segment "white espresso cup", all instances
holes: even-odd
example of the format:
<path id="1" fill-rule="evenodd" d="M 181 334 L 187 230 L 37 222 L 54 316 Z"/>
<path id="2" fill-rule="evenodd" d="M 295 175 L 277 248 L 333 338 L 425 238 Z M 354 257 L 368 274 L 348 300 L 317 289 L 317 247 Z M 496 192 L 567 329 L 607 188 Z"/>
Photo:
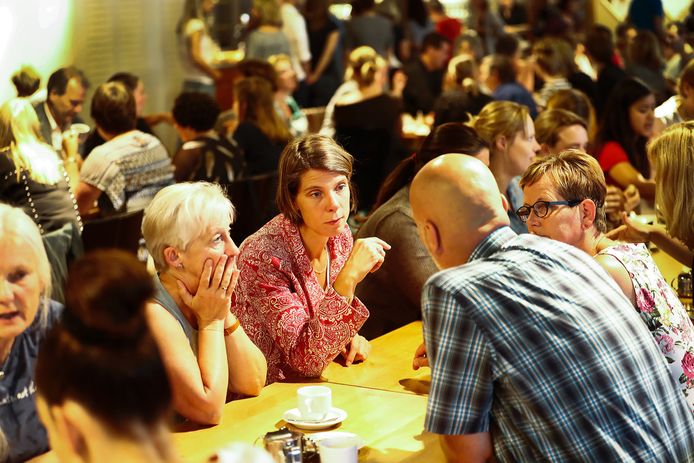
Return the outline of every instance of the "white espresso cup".
<path id="1" fill-rule="evenodd" d="M 320 456 L 321 463 L 357 463 L 358 459 L 358 449 L 360 442 L 359 437 L 338 437 L 322 439 L 318 444 L 318 448 Z"/>
<path id="2" fill-rule="evenodd" d="M 302 419 L 312 421 L 320 421 L 325 419 L 330 411 L 332 405 L 331 388 L 324 386 L 307 386 L 297 389 L 298 409 Z"/>

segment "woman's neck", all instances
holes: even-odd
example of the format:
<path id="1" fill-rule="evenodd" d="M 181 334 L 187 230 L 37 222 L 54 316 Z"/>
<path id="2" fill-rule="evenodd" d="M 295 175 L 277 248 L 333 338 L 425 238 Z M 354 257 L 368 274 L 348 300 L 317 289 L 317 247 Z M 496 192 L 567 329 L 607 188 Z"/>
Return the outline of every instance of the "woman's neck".
<path id="1" fill-rule="evenodd" d="M 303 242 L 308 254 L 309 260 L 313 261 L 320 260 L 326 248 L 328 237 L 323 236 L 318 234 L 314 231 L 304 225 L 299 226 L 299 231 Z"/>
<path id="2" fill-rule="evenodd" d="M 162 285 L 166 290 L 177 306 L 191 325 L 195 327 L 197 323 L 197 320 L 192 309 L 187 306 L 179 293 L 178 281 L 185 281 L 182 275 L 177 275 L 177 269 L 168 269 L 159 274 L 159 278 Z M 189 292 L 192 288 L 188 288 Z"/>
<path id="3" fill-rule="evenodd" d="M 502 162 L 500 158 L 504 156 L 500 153 L 497 154 L 490 156 L 490 163 L 489 167 L 497 183 L 499 190 L 502 194 L 506 194 L 509 185 L 514 176 L 507 173 L 505 167 Z"/>

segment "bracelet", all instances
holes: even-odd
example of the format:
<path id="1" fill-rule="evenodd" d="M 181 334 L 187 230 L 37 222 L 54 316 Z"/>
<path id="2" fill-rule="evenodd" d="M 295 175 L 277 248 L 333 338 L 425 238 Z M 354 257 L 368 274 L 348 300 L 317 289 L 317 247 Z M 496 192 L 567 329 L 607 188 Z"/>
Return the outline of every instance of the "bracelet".
<path id="1" fill-rule="evenodd" d="M 230 327 L 224 329 L 224 335 L 225 337 L 230 335 L 236 331 L 240 326 L 241 325 L 240 321 L 237 317 L 236 320 Z"/>

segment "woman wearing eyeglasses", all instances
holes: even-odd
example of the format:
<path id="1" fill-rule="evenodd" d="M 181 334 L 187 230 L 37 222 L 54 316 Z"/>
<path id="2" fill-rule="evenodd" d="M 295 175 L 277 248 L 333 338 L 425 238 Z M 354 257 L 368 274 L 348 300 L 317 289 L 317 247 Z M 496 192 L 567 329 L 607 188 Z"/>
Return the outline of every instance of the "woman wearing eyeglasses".
<path id="1" fill-rule="evenodd" d="M 683 392 L 690 407 L 694 412 L 694 328 L 685 310 L 674 292 L 664 279 L 644 244 L 614 242 L 605 236 L 606 222 L 604 207 L 606 192 L 605 177 L 597 161 L 592 157 L 578 150 L 566 150 L 559 154 L 539 160 L 532 164 L 520 180 L 520 185 L 524 190 L 525 204 L 517 210 L 518 217 L 527 224 L 530 233 L 554 239 L 574 246 L 590 254 L 611 275 L 638 312 L 664 355 L 673 377 Z"/>

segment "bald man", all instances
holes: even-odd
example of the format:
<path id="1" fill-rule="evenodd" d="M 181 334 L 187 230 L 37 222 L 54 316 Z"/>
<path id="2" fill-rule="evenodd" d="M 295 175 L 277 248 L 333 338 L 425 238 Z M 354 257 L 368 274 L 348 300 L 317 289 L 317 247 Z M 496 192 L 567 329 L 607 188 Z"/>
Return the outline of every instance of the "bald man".
<path id="1" fill-rule="evenodd" d="M 534 462 L 541 461 L 658 462 L 691 461 L 694 450 L 694 419 L 683 397 L 671 378 L 655 343 L 637 313 L 608 275 L 586 254 L 561 243 L 530 235 L 516 235 L 509 227 L 506 203 L 489 169 L 473 157 L 445 154 L 426 165 L 413 180 L 410 191 L 413 215 L 423 242 L 441 271 L 430 278 L 423 289 L 422 301 L 425 344 L 433 373 L 425 429 L 440 435 L 444 452 L 450 462 Z"/>

